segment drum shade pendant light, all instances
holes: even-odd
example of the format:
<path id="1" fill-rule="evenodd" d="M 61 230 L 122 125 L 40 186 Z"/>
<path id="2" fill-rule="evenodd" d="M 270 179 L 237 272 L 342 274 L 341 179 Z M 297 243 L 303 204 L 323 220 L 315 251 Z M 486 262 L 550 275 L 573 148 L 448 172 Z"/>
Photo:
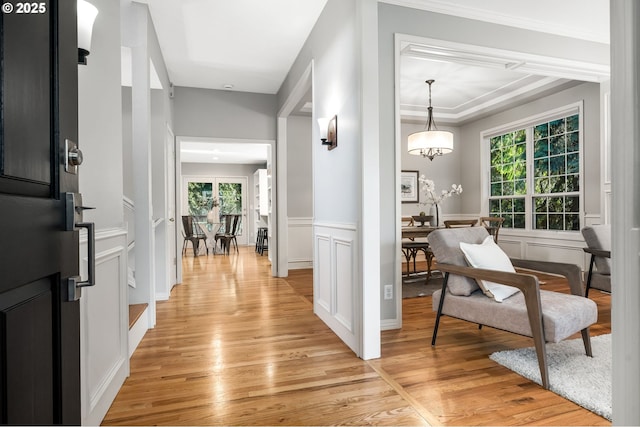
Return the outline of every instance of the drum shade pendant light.
<path id="1" fill-rule="evenodd" d="M 410 134 L 408 138 L 408 153 L 415 155 L 419 155 L 428 158 L 432 161 L 437 156 L 449 153 L 453 151 L 453 133 L 448 131 L 438 131 L 433 116 L 433 108 L 431 104 L 431 86 L 435 80 L 431 79 L 426 81 L 429 86 L 429 104 L 427 112 L 427 122 L 424 130 Z"/>

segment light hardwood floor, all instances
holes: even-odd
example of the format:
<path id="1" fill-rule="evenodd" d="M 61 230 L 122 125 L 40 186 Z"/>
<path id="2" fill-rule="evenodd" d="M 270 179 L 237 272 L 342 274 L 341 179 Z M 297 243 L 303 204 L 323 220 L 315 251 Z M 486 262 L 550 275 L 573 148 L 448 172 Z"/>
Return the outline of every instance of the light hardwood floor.
<path id="1" fill-rule="evenodd" d="M 448 318 L 443 318 L 436 348 L 429 346 L 434 320 L 430 297 L 403 300 L 403 329 L 382 332 L 382 358 L 365 362 L 357 358 L 312 312 L 312 272 L 308 270 L 291 271 L 288 279 L 271 278 L 267 256 L 255 255 L 253 247 L 241 248 L 241 255 L 186 257 L 183 264 L 184 282 L 173 289 L 170 300 L 157 305 L 157 327 L 149 330 L 131 359 L 131 372 L 104 420 L 103 425 L 571 425 L 611 425 L 608 421 L 523 378 L 490 360 L 487 355 L 495 351 L 533 345 L 530 339 Z M 610 296 L 593 290 L 592 296 L 599 306 L 599 322 L 592 329 L 592 336 L 610 332 Z M 560 288 L 561 282 L 548 276 L 545 288 Z"/>

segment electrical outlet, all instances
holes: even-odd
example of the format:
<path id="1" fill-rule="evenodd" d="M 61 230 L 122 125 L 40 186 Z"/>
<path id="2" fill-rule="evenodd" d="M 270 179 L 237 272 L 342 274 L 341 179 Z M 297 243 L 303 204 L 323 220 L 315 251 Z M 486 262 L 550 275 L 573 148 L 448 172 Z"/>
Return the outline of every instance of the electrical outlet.
<path id="1" fill-rule="evenodd" d="M 385 300 L 389 300 L 393 299 L 393 286 L 392 284 L 388 284 L 384 286 L 384 298 Z"/>

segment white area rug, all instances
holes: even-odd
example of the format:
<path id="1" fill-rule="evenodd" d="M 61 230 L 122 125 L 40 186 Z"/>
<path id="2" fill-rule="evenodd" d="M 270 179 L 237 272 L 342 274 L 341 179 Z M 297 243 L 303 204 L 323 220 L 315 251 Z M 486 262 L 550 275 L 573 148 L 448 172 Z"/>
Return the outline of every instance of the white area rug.
<path id="1" fill-rule="evenodd" d="M 611 356 L 612 352 L 611 335 L 607 334 L 591 338 L 593 358 L 586 356 L 582 339 L 569 340 L 554 344 L 546 344 L 550 383 L 550 390 L 609 420 L 612 418 L 612 384 Z M 534 347 L 497 352 L 490 355 L 490 359 L 541 385 L 541 379 L 537 359 Z"/>

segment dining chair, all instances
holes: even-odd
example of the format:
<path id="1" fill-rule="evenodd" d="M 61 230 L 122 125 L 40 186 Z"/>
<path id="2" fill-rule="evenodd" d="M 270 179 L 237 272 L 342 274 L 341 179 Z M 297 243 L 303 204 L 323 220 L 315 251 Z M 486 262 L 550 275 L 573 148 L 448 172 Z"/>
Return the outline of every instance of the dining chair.
<path id="1" fill-rule="evenodd" d="M 491 216 L 487 217 L 480 217 L 480 224 L 484 226 L 488 230 L 489 234 L 493 236 L 495 242 L 498 243 L 498 234 L 501 227 L 504 221 L 504 217 L 494 217 Z"/>
<path id="2" fill-rule="evenodd" d="M 207 256 L 209 252 L 208 247 L 206 241 L 207 238 L 205 233 L 201 230 L 198 224 L 194 221 L 194 217 L 189 215 L 183 215 L 182 218 L 184 236 L 183 251 L 183 255 L 186 250 L 186 245 L 187 241 L 191 242 L 194 254 L 194 256 L 198 256 L 199 248 L 200 241 L 203 241 L 205 245 Z"/>
<path id="3" fill-rule="evenodd" d="M 478 220 L 474 219 L 463 219 L 459 220 L 445 220 L 444 223 L 446 228 L 455 228 L 462 227 L 477 226 L 478 224 Z"/>
<path id="4" fill-rule="evenodd" d="M 236 252 L 239 253 L 237 242 L 237 238 L 236 236 L 239 230 L 240 220 L 241 214 L 228 214 L 223 216 L 224 226 L 224 231 L 221 233 L 217 233 L 214 238 L 217 246 L 217 242 L 220 241 L 221 244 L 221 248 L 224 253 L 229 254 L 231 242 L 235 245 Z"/>

